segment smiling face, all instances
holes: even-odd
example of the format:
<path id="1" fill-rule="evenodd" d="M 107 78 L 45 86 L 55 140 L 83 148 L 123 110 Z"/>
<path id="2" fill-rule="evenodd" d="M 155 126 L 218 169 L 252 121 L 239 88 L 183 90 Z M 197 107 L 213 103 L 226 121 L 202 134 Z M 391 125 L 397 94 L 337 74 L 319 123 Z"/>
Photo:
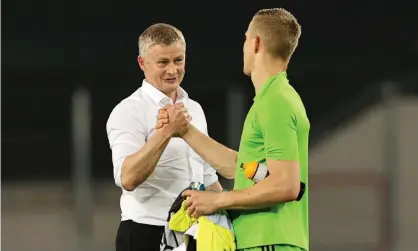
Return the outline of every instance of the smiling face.
<path id="1" fill-rule="evenodd" d="M 146 56 L 138 56 L 138 63 L 143 71 L 147 82 L 151 84 L 165 94 L 168 95 L 175 93 L 178 87 L 181 83 L 183 79 L 185 71 L 185 54 L 184 45 L 179 41 L 170 45 L 158 44 L 149 47 Z"/>
<path id="2" fill-rule="evenodd" d="M 138 57 L 138 62 L 140 67 L 144 73 L 146 81 L 174 100 L 176 97 L 177 90 L 183 79 L 185 71 L 185 61 L 186 43 L 183 35 L 179 29 L 171 25 L 162 23 L 158 23 L 149 27 L 140 35 L 138 43 L 140 54 Z"/>

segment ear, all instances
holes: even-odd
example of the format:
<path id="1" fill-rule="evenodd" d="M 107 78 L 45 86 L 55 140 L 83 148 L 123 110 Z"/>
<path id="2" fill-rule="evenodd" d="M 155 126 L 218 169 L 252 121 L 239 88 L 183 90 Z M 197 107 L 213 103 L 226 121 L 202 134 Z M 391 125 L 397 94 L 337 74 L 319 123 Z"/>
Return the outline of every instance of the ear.
<path id="1" fill-rule="evenodd" d="M 259 35 L 255 36 L 253 40 L 254 42 L 253 41 L 254 47 L 253 45 L 254 52 L 255 54 L 259 52 L 261 45 L 261 41 L 259 36 L 257 36 Z"/>
<path id="2" fill-rule="evenodd" d="M 139 66 L 144 72 L 145 66 L 144 58 L 140 56 L 138 56 L 137 61 L 139 65 Z"/>

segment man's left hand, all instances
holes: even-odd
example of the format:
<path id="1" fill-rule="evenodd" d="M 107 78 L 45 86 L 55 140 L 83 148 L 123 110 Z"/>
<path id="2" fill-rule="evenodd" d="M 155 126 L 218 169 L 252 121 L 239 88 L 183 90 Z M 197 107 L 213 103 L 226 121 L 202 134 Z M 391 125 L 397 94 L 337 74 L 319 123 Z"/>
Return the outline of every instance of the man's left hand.
<path id="1" fill-rule="evenodd" d="M 209 215 L 215 212 L 219 209 L 218 204 L 219 197 L 221 193 L 211 192 L 205 191 L 187 190 L 182 193 L 182 197 L 188 197 L 185 203 L 185 207 L 189 215 L 194 218 L 197 218 L 202 215 Z"/>

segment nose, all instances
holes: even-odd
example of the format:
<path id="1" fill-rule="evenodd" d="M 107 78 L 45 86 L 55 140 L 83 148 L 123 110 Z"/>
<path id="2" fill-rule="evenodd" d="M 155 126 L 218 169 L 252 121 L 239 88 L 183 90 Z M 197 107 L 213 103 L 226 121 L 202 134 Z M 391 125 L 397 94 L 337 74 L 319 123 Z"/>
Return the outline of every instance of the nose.
<path id="1" fill-rule="evenodd" d="M 175 64 L 172 63 L 168 65 L 167 69 L 167 73 L 170 74 L 176 74 L 177 70 Z"/>

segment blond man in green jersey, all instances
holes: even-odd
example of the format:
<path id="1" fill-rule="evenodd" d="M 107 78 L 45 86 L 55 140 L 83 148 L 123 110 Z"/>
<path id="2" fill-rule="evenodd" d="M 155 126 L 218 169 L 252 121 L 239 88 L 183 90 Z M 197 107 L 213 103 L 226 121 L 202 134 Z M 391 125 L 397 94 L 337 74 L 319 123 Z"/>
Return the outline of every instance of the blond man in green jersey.
<path id="1" fill-rule="evenodd" d="M 238 250 L 268 251 L 273 250 L 282 251 L 309 250 L 308 197 L 308 188 L 300 201 L 296 201 L 300 190 L 300 181 L 308 185 L 308 141 L 310 126 L 304 106 L 298 94 L 289 83 L 286 72 L 289 61 L 298 44 L 301 33 L 301 28 L 295 17 L 285 9 L 262 9 L 255 14 L 248 28 L 244 45 L 244 73 L 251 77 L 256 93 L 253 104 L 245 120 L 238 153 L 216 142 L 190 125 L 185 128 L 180 136 L 205 160 L 223 176 L 229 178 L 235 178 L 234 190 L 220 193 L 196 191 L 186 191 L 182 194 L 188 197 L 186 204 L 189 214 L 196 217 L 212 213 L 220 209 L 231 209 Z M 269 176 L 256 184 L 245 176 L 241 164 L 255 161 L 266 164 L 269 170 Z M 159 120 L 168 123 L 175 118 L 174 107 L 160 111 Z"/>

